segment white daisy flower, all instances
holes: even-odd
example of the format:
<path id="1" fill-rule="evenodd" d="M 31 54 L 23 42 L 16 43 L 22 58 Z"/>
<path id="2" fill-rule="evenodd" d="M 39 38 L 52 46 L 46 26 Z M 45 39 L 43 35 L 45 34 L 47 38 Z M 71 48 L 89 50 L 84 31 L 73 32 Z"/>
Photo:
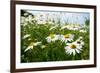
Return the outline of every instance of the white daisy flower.
<path id="1" fill-rule="evenodd" d="M 80 53 L 81 49 L 82 51 L 82 46 L 78 44 L 76 43 L 78 42 L 72 42 L 74 43 L 69 43 L 68 46 L 65 47 L 66 53 L 70 54 L 71 56 L 71 54 L 75 55 L 76 53 Z"/>
<path id="2" fill-rule="evenodd" d="M 21 19 L 21 24 L 24 24 L 25 22 L 25 17 L 22 16 Z"/>
<path id="3" fill-rule="evenodd" d="M 62 41 L 68 42 L 69 41 L 73 41 L 74 35 L 75 34 L 67 34 L 62 37 Z"/>
<path id="4" fill-rule="evenodd" d="M 83 40 L 83 37 L 81 35 L 78 40 Z"/>
<path id="5" fill-rule="evenodd" d="M 38 24 L 45 24 L 46 22 L 46 15 L 43 13 L 39 13 L 41 14 L 37 14 L 35 18 Z"/>
<path id="6" fill-rule="evenodd" d="M 30 35 L 30 34 L 28 34 L 24 35 L 25 36 L 21 39 L 25 39 L 31 36 Z"/>
<path id="7" fill-rule="evenodd" d="M 26 17 L 25 21 L 28 22 L 30 22 L 32 24 L 34 22 L 31 22 L 35 20 L 32 15 L 28 15 L 30 16 Z"/>
<path id="8" fill-rule="evenodd" d="M 65 39 L 64 36 L 65 35 L 58 35 L 59 41 L 60 39 L 63 43 Z"/>
<path id="9" fill-rule="evenodd" d="M 86 33 L 88 31 L 84 30 L 80 30 L 79 32 Z"/>
<path id="10" fill-rule="evenodd" d="M 59 39 L 59 35 L 51 34 L 46 38 L 46 39 L 48 43 L 53 42 L 51 41 L 55 41 Z"/>
<path id="11" fill-rule="evenodd" d="M 72 27 L 67 29 L 71 30 L 79 30 L 79 28 L 75 27 Z"/>
<path id="12" fill-rule="evenodd" d="M 42 42 L 35 42 L 37 43 L 31 42 L 29 46 L 25 49 L 25 52 L 29 50 L 29 49 L 33 49 L 34 45 L 35 46 L 41 45 Z"/>
<path id="13" fill-rule="evenodd" d="M 29 15 L 28 18 L 29 22 L 33 20 L 33 16 L 31 15 Z"/>
<path id="14" fill-rule="evenodd" d="M 68 25 L 62 26 L 60 30 L 66 29 L 73 30 L 79 30 L 81 27 L 77 25 L 73 25 L 72 24 Z"/>
<path id="15" fill-rule="evenodd" d="M 26 22 L 29 22 L 29 18 L 27 16 L 25 19 Z"/>
<path id="16" fill-rule="evenodd" d="M 29 46 L 25 49 L 25 52 L 29 50 L 29 49 L 33 49 L 34 42 L 31 42 Z"/>
<path id="17" fill-rule="evenodd" d="M 25 26 L 29 23 L 25 22 L 20 24 L 23 26 Z"/>

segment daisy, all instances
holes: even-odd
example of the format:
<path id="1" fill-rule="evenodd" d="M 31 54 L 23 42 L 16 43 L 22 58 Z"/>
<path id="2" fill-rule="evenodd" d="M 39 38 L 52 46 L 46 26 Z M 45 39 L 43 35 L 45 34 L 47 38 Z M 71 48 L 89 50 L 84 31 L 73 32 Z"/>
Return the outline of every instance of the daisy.
<path id="1" fill-rule="evenodd" d="M 83 37 L 81 35 L 78 40 L 83 40 Z"/>
<path id="2" fill-rule="evenodd" d="M 79 30 L 80 28 L 80 26 L 76 26 L 71 24 L 70 25 L 62 26 L 60 30 L 66 29 L 73 30 Z"/>
<path id="3" fill-rule="evenodd" d="M 67 34 L 62 37 L 62 41 L 69 42 L 73 41 L 74 35 L 75 34 Z"/>
<path id="4" fill-rule="evenodd" d="M 25 22 L 25 17 L 22 16 L 21 19 L 21 24 L 24 24 Z"/>
<path id="5" fill-rule="evenodd" d="M 20 24 L 23 26 L 29 25 L 27 24 L 29 23 L 25 22 Z"/>
<path id="6" fill-rule="evenodd" d="M 65 39 L 64 36 L 65 35 L 58 35 L 58 39 L 62 41 L 63 43 Z"/>
<path id="7" fill-rule="evenodd" d="M 75 27 L 72 27 L 67 29 L 71 30 L 79 30 L 79 28 Z"/>
<path id="8" fill-rule="evenodd" d="M 42 42 L 34 42 L 36 43 L 32 42 L 31 42 L 29 46 L 25 49 L 25 52 L 29 50 L 29 49 L 33 49 L 34 45 L 35 46 L 41 45 Z"/>
<path id="9" fill-rule="evenodd" d="M 59 35 L 54 34 L 50 34 L 46 39 L 48 43 L 49 43 L 53 41 L 55 41 L 59 39 Z"/>
<path id="10" fill-rule="evenodd" d="M 39 13 L 41 14 L 37 14 L 35 18 L 38 24 L 45 24 L 46 22 L 46 15 L 43 13 Z"/>
<path id="11" fill-rule="evenodd" d="M 31 23 L 32 24 L 34 22 L 31 22 L 35 20 L 32 15 L 30 15 L 24 20 L 27 22 Z"/>
<path id="12" fill-rule="evenodd" d="M 88 31 L 84 30 L 80 30 L 79 32 L 86 33 Z"/>
<path id="13" fill-rule="evenodd" d="M 77 43 L 78 42 L 75 42 L 67 44 L 67 46 L 65 48 L 66 53 L 70 54 L 71 56 L 72 54 L 75 55 L 76 53 L 80 53 L 81 49 L 82 51 L 82 46 Z"/>

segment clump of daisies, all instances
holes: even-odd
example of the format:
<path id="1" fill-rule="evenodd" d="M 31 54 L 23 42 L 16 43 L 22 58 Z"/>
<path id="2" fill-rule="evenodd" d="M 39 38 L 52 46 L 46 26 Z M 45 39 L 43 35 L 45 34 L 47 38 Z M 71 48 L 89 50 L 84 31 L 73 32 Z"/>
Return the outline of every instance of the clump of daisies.
<path id="1" fill-rule="evenodd" d="M 65 43 L 65 47 L 64 48 L 66 53 L 70 55 L 77 55 L 75 54 L 80 53 L 84 45 L 83 37 L 80 37 L 76 40 L 74 40 L 74 36 L 76 35 L 72 34 L 64 34 L 66 35 L 58 34 L 50 34 L 50 35 L 46 37 L 46 39 L 47 43 L 56 42 L 58 40 L 59 40 L 63 43 L 64 42 Z M 25 52 L 29 50 L 29 49 L 33 49 L 34 47 L 39 46 L 43 49 L 44 48 L 46 48 L 46 46 L 41 43 L 43 42 L 39 41 L 37 42 L 31 42 L 27 48 L 26 47 Z M 30 35 L 28 34 L 24 36 L 23 39 L 30 37 Z"/>
<path id="2" fill-rule="evenodd" d="M 67 43 L 65 47 L 65 49 L 66 53 L 70 55 L 74 55 L 81 52 L 82 48 L 84 45 L 83 37 L 79 37 L 77 40 L 71 43 Z"/>
<path id="3" fill-rule="evenodd" d="M 73 41 L 74 37 L 74 34 L 67 34 L 63 35 L 57 34 L 50 34 L 46 39 L 48 43 L 53 42 L 55 42 L 57 40 L 62 40 L 60 41 L 67 43 L 65 42 L 69 42 Z"/>
<path id="4" fill-rule="evenodd" d="M 65 49 L 64 47 L 66 53 L 70 55 L 75 55 L 76 53 L 80 53 L 82 49 L 82 48 L 84 45 L 83 37 L 79 37 L 78 39 L 74 41 L 73 38 L 74 40 L 74 34 L 67 34 L 63 35 L 57 34 L 50 34 L 46 39 L 48 43 L 55 42 L 57 40 L 59 40 L 66 43 Z"/>

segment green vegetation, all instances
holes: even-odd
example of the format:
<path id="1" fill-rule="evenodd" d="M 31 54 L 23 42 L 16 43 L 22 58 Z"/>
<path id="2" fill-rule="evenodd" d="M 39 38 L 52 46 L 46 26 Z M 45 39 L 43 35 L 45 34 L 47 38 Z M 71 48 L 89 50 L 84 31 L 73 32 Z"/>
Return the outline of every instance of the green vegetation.
<path id="1" fill-rule="evenodd" d="M 85 27 L 83 27 L 80 29 L 74 29 L 75 28 L 74 26 L 73 29 L 63 28 L 65 29 L 62 29 L 63 26 L 67 27 L 70 26 L 70 27 L 71 28 L 73 27 L 71 26 L 70 25 L 72 24 L 70 24 L 66 24 L 62 26 L 63 25 L 57 24 L 51 24 L 47 23 L 43 24 L 38 24 L 34 19 L 33 21 L 29 21 L 22 23 L 21 24 L 21 61 L 22 63 L 31 62 L 41 62 L 56 61 L 60 61 L 77 60 L 85 60 L 89 59 L 89 47 L 90 49 L 89 44 L 89 28 L 85 29 L 87 27 L 89 27 L 89 22 L 87 19 Z M 80 46 L 80 48 L 78 48 L 78 51 L 75 50 L 75 53 L 70 51 L 70 50 L 66 49 L 68 48 L 77 49 L 77 46 L 79 47 Z M 76 43 L 77 41 L 77 43 L 76 46 L 72 46 L 73 43 Z M 80 43 L 83 42 L 83 46 L 81 43 L 81 45 L 77 45 L 79 43 Z M 73 24 L 71 25 L 76 25 L 78 24 Z M 63 37 L 66 35 L 66 36 L 64 39 Z M 62 37 L 59 36 L 62 35 Z M 73 37 L 70 36 L 74 35 L 73 36 Z M 81 27 L 80 25 L 79 27 Z M 25 24 L 27 25 L 24 25 Z"/>

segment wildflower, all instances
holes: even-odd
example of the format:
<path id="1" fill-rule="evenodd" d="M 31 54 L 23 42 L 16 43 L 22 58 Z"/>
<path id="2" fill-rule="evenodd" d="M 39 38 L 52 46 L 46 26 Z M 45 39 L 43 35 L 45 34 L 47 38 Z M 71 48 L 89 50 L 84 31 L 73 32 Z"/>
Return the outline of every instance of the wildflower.
<path id="1" fill-rule="evenodd" d="M 25 22 L 25 17 L 21 17 L 21 24 L 24 24 Z"/>
<path id="2" fill-rule="evenodd" d="M 35 46 L 41 45 L 42 42 L 35 42 L 37 43 L 31 42 L 29 46 L 25 49 L 25 52 L 29 50 L 29 49 L 33 49 L 34 45 Z"/>
<path id="3" fill-rule="evenodd" d="M 76 53 L 80 53 L 82 49 L 82 44 L 79 44 L 78 42 L 75 42 L 67 44 L 66 48 L 65 46 L 66 53 L 70 54 L 71 56 L 71 54 L 75 55 Z M 80 43 L 81 43 L 81 42 L 80 41 Z"/>
<path id="4" fill-rule="evenodd" d="M 78 40 L 83 40 L 83 37 L 81 35 Z"/>
<path id="5" fill-rule="evenodd" d="M 79 39 L 74 42 L 70 43 L 67 43 L 67 46 L 65 47 L 66 53 L 70 54 L 71 56 L 71 54 L 75 55 L 76 53 L 80 53 L 80 50 L 81 52 L 83 45 L 84 47 L 84 42 L 82 40 L 78 40 L 83 37 L 80 37 Z"/>
<path id="6" fill-rule="evenodd" d="M 86 33 L 88 31 L 84 30 L 80 30 L 79 32 Z"/>
<path id="7" fill-rule="evenodd" d="M 54 34 L 50 34 L 46 39 L 48 43 L 49 43 L 53 41 L 55 41 L 59 39 L 59 35 Z"/>
<path id="8" fill-rule="evenodd" d="M 64 35 L 63 41 L 64 40 L 65 42 L 69 42 L 73 41 L 74 37 L 74 34 L 68 34 Z"/>
<path id="9" fill-rule="evenodd" d="M 73 30 L 79 30 L 81 27 L 77 25 L 74 24 L 74 25 L 71 24 L 69 25 L 62 26 L 60 30 L 66 29 Z"/>

